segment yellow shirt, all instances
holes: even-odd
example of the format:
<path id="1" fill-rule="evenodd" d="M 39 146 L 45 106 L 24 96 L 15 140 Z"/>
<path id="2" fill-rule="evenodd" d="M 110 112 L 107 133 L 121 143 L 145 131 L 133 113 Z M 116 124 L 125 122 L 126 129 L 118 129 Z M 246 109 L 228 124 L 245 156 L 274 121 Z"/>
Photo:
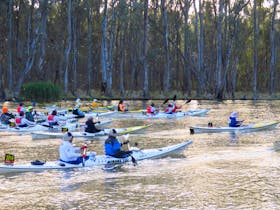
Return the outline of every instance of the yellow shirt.
<path id="1" fill-rule="evenodd" d="M 92 107 L 95 108 L 99 107 L 99 103 L 95 101 L 92 102 Z"/>

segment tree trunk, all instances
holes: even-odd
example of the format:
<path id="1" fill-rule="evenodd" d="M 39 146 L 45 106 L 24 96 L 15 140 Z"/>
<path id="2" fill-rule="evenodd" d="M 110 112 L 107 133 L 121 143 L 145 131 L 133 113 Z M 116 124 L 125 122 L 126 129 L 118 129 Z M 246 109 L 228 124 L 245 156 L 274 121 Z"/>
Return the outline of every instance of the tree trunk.
<path id="1" fill-rule="evenodd" d="M 257 7 L 257 0 L 254 0 L 253 13 L 253 22 L 254 38 L 253 55 L 253 95 L 254 93 L 253 98 L 255 101 L 257 98 L 257 78 L 258 60 L 258 51 L 259 27 L 259 15 Z"/>
<path id="2" fill-rule="evenodd" d="M 275 37 L 275 25 L 276 9 L 278 4 L 278 0 L 274 0 L 273 11 L 271 19 L 270 39 L 270 64 L 269 68 L 270 76 L 269 94 L 272 95 L 274 92 L 275 74 L 276 58 L 276 54 Z"/>
<path id="3" fill-rule="evenodd" d="M 165 57 L 166 62 L 165 65 L 164 78 L 164 83 L 163 81 L 164 88 L 163 86 L 164 93 L 168 93 L 168 92 L 170 89 L 170 58 L 169 41 L 169 35 L 168 22 L 167 13 L 166 9 L 165 0 L 161 0 L 161 5 L 163 22 L 164 30 L 164 39 Z"/>
<path id="4" fill-rule="evenodd" d="M 235 94 L 237 82 L 237 66 L 239 61 L 238 56 L 235 56 L 233 67 L 231 79 L 232 78 L 231 82 L 232 84 L 232 89 L 231 93 L 232 93 L 231 95 L 234 100 L 235 98 Z"/>
<path id="5" fill-rule="evenodd" d="M 197 79 L 198 84 L 197 85 L 197 95 L 200 96 L 204 90 L 205 84 L 206 83 L 205 81 L 204 62 L 204 49 L 203 51 L 204 45 L 204 39 L 203 32 L 204 34 L 203 15 L 201 11 L 202 9 L 201 1 L 199 0 L 199 14 L 197 11 L 196 5 L 196 1 L 194 0 L 195 20 L 195 36 L 197 37 L 196 41 L 197 45 L 197 58 L 195 74 Z M 198 28 L 199 26 L 199 30 Z"/>
<path id="6" fill-rule="evenodd" d="M 48 6 L 48 0 L 44 0 L 42 5 L 42 9 L 41 32 L 41 38 L 40 45 L 41 45 L 39 58 L 38 65 L 38 69 L 39 73 L 41 76 L 46 75 L 43 72 L 43 68 L 45 57 L 46 51 L 45 47 L 47 39 L 47 35 L 46 30 L 47 24 Z"/>
<path id="7" fill-rule="evenodd" d="M 12 90 L 13 86 L 13 61 L 12 46 L 13 32 L 12 34 L 13 29 L 12 25 L 13 19 L 13 0 L 10 0 L 8 6 L 8 41 L 8 76 L 7 80 L 8 82 L 8 86 L 9 90 Z"/>
<path id="8" fill-rule="evenodd" d="M 144 77 L 143 92 L 143 96 L 146 98 L 150 97 L 149 96 L 149 69 L 147 57 L 148 55 L 148 40 L 149 34 L 148 27 L 149 23 L 148 16 L 148 8 L 149 2 L 148 0 L 144 0 L 144 29 L 143 46 L 143 59 Z"/>
<path id="9" fill-rule="evenodd" d="M 219 3 L 219 11 L 217 27 L 217 60 L 216 67 L 217 71 L 216 82 L 216 98 L 220 100 L 224 99 L 223 98 L 223 92 L 222 79 L 224 78 L 222 75 L 222 31 L 223 15 L 223 8 L 224 8 L 223 4 L 223 0 L 220 0 Z"/>
<path id="10" fill-rule="evenodd" d="M 189 47 L 189 40 L 190 34 L 189 25 L 188 20 L 189 22 L 189 11 L 191 4 L 191 0 L 184 0 L 184 7 L 183 5 L 182 10 L 184 18 L 184 27 L 183 25 L 184 31 L 184 61 L 183 86 L 183 90 L 184 92 L 187 91 L 188 95 L 191 95 L 191 87 L 192 89 L 191 78 L 190 56 Z"/>
<path id="11" fill-rule="evenodd" d="M 72 35 L 72 24 L 71 20 L 72 12 L 72 0 L 68 0 L 67 9 L 67 13 L 68 21 L 67 25 L 68 33 L 67 43 L 67 47 L 65 51 L 65 64 L 64 81 L 64 93 L 67 94 L 68 92 L 68 85 L 69 65 L 70 55 L 69 55 L 71 51 Z"/>
<path id="12" fill-rule="evenodd" d="M 87 24 L 88 28 L 87 35 L 87 49 L 88 53 L 87 60 L 87 94 L 90 95 L 92 75 L 92 15 L 91 0 L 87 0 Z"/>
<path id="13" fill-rule="evenodd" d="M 101 64 L 102 82 L 102 91 L 105 95 L 107 92 L 107 75 L 108 61 L 108 57 L 107 40 L 107 0 L 105 0 L 104 3 L 103 17 L 102 26 L 102 35 L 101 52 Z"/>
<path id="14" fill-rule="evenodd" d="M 72 22 L 73 20 L 73 31 L 72 29 L 73 37 L 73 48 L 72 65 L 72 74 L 73 72 L 72 79 L 72 94 L 77 97 L 80 97 L 78 96 L 77 95 L 77 56 L 78 52 L 77 47 L 77 17 L 75 13 L 73 13 Z"/>
<path id="15" fill-rule="evenodd" d="M 110 38 L 110 42 L 108 54 L 108 58 L 109 64 L 107 70 L 107 84 L 106 95 L 110 97 L 112 96 L 112 86 L 113 68 L 114 64 L 113 63 L 114 50 L 115 40 L 115 0 L 112 1 L 111 19 L 111 25 Z"/>

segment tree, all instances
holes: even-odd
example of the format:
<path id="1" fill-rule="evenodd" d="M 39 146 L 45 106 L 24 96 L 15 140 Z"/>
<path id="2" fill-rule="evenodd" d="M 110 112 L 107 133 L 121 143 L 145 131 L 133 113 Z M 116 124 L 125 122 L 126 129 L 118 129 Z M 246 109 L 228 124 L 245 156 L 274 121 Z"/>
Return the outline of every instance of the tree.
<path id="1" fill-rule="evenodd" d="M 254 37 L 253 54 L 253 95 L 254 93 L 253 99 L 256 100 L 257 98 L 257 77 L 258 59 L 258 51 L 259 33 L 259 23 L 260 19 L 257 7 L 257 0 L 254 0 L 253 11 L 253 25 Z"/>
<path id="2" fill-rule="evenodd" d="M 148 27 L 149 23 L 148 14 L 148 6 L 149 2 L 148 0 L 144 0 L 144 29 L 143 46 L 143 59 L 144 77 L 143 92 L 143 96 L 146 98 L 150 97 L 149 96 L 149 82 L 148 84 L 149 79 L 148 74 L 149 76 L 148 58 L 148 40 L 149 34 Z"/>
<path id="3" fill-rule="evenodd" d="M 65 64 L 64 81 L 64 92 L 66 95 L 68 91 L 69 71 L 69 65 L 70 55 L 72 44 L 72 18 L 71 20 L 72 14 L 72 0 L 68 0 L 67 7 L 67 19 L 68 17 L 67 25 L 67 32 L 68 30 L 67 39 L 67 47 L 65 50 Z"/>
<path id="4" fill-rule="evenodd" d="M 270 37 L 270 64 L 269 68 L 270 74 L 270 80 L 269 93 L 271 96 L 274 92 L 275 80 L 275 76 L 276 58 L 276 53 L 275 36 L 275 20 L 278 2 L 278 0 L 274 0 L 273 9 L 273 11 L 271 16 L 271 20 Z"/>
<path id="5" fill-rule="evenodd" d="M 167 13 L 166 9 L 165 0 L 161 0 L 161 6 L 163 23 L 164 31 L 164 39 L 165 57 L 165 62 L 164 80 L 164 84 L 163 82 L 164 88 L 163 86 L 164 93 L 167 93 L 170 89 L 170 62 L 171 64 L 170 57 L 169 41 L 169 37 L 168 20 Z"/>

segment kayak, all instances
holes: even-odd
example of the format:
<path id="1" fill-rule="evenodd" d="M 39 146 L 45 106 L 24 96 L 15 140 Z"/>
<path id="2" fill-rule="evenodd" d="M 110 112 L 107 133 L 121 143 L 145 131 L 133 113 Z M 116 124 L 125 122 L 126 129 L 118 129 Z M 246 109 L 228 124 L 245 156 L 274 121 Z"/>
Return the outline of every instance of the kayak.
<path id="1" fill-rule="evenodd" d="M 133 112 L 129 111 L 130 112 L 119 112 L 113 116 L 121 117 L 136 118 L 144 119 L 143 118 L 163 119 L 168 118 L 166 119 L 171 119 L 182 118 L 188 116 L 203 116 L 207 114 L 210 110 L 211 109 L 197 109 L 195 110 L 189 110 L 185 112 L 175 112 L 171 114 L 163 113 L 165 112 L 160 112 L 156 114 L 150 114 L 145 111 L 147 110 L 137 110 Z"/>
<path id="2" fill-rule="evenodd" d="M 64 134 L 65 133 L 60 132 L 60 133 L 51 132 L 41 131 L 36 131 L 38 132 L 33 132 L 31 133 L 32 137 L 33 140 L 37 139 L 56 138 L 62 138 Z M 101 131 L 96 133 L 80 132 L 71 132 L 73 136 L 74 137 L 93 138 L 95 137 L 108 135 L 111 130 L 112 129 L 105 129 Z M 130 133 L 134 133 L 138 131 L 142 130 L 151 126 L 151 124 L 148 125 L 136 126 L 124 128 L 115 128 L 116 131 L 118 135 L 122 135 Z"/>
<path id="3" fill-rule="evenodd" d="M 50 126 L 48 123 L 43 123 L 30 126 L 26 127 L 11 127 L 8 125 L 4 125 L 0 126 L 0 132 L 23 133 L 26 133 L 31 132 L 40 131 L 59 132 L 66 129 L 69 131 L 73 131 L 78 129 L 79 128 L 84 126 L 84 124 L 80 124 L 76 121 L 72 122 L 70 121 L 68 122 L 60 122 L 59 125 Z M 102 125 L 107 124 L 112 122 L 114 120 L 105 120 L 95 125 Z"/>
<path id="4" fill-rule="evenodd" d="M 190 126 L 190 132 L 191 134 L 200 133 L 209 133 L 228 132 L 251 132 L 275 128 L 280 122 L 278 121 L 273 121 L 275 122 L 261 123 L 255 123 L 243 126 L 235 127 L 216 127 Z"/>
<path id="5" fill-rule="evenodd" d="M 4 127 L 0 127 L 0 132 L 10 132 L 21 133 L 25 133 L 37 131 L 50 131 L 48 130 L 55 131 L 59 131 L 63 128 L 67 128 L 70 131 L 72 131 L 80 127 L 78 123 L 66 123 L 66 124 L 54 126 L 51 126 L 47 124 L 41 124 L 31 125 L 27 127 L 12 127 L 8 126 Z"/>
<path id="6" fill-rule="evenodd" d="M 84 112 L 90 112 L 94 111 L 95 112 L 99 112 L 112 111 L 117 110 L 117 106 L 100 106 L 93 108 L 95 107 L 89 106 L 82 106 L 84 107 L 79 107 L 80 110 Z M 68 111 L 71 112 L 73 111 L 73 108 L 68 108 Z"/>
<path id="7" fill-rule="evenodd" d="M 105 112 L 91 112 L 85 113 L 85 118 L 94 117 L 103 117 L 111 115 L 117 113 L 114 111 L 107 111 Z M 62 115 L 68 119 L 73 118 L 77 118 L 77 115 L 71 113 L 69 114 Z"/>
<path id="8" fill-rule="evenodd" d="M 202 116 L 207 114 L 210 110 L 211 109 L 198 109 L 194 110 L 189 110 L 185 112 L 177 112 L 170 114 L 169 114 L 162 112 L 155 114 L 148 114 L 144 112 L 143 115 L 144 117 L 149 118 L 166 118 L 171 119 L 176 118 L 180 118 L 188 116 Z"/>
<path id="9" fill-rule="evenodd" d="M 6 173 L 19 172 L 34 172 L 48 170 L 71 169 L 87 167 L 93 167 L 109 165 L 118 165 L 132 162 L 132 157 L 122 158 L 115 158 L 110 156 L 102 155 L 89 155 L 89 159 L 84 162 L 84 167 L 82 163 L 76 165 L 63 162 L 59 161 L 53 161 L 47 162 L 35 161 L 30 163 L 13 165 L 0 165 L 0 174 Z M 141 150 L 136 148 L 132 150 L 132 155 L 136 161 L 140 161 L 148 159 L 155 159 L 165 157 L 175 153 L 175 155 L 185 150 L 193 142 L 190 140 L 181 143 L 165 147 L 152 149 L 147 149 Z M 94 153 L 89 153 L 92 154 Z"/>

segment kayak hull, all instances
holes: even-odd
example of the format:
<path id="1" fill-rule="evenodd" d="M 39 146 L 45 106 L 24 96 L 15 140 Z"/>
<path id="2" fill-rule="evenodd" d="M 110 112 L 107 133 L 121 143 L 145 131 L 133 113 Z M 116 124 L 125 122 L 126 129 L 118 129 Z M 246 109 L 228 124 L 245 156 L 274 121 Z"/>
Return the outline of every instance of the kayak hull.
<path id="1" fill-rule="evenodd" d="M 61 131 L 62 128 L 66 128 L 70 131 L 72 131 L 80 127 L 78 123 L 67 123 L 63 125 L 54 126 L 50 126 L 46 124 L 38 124 L 33 126 L 23 127 L 9 127 L 11 126 L 2 127 L 0 128 L 0 132 L 4 132 L 19 133 L 28 133 L 36 131 L 51 131 L 49 130 L 56 131 Z"/>
<path id="2" fill-rule="evenodd" d="M 47 170 L 73 169 L 77 168 L 90 167 L 104 166 L 108 164 L 113 164 L 117 165 L 132 162 L 131 157 L 123 158 L 115 158 L 110 156 L 102 155 L 92 156 L 84 162 L 84 167 L 82 163 L 77 165 L 65 163 L 60 161 L 53 161 L 47 162 L 42 165 L 33 165 L 29 163 L 18 165 L 0 165 L 0 174 L 6 173 L 19 172 L 35 172 Z M 165 157 L 175 153 L 177 154 L 185 150 L 193 142 L 190 140 L 181 143 L 165 147 L 153 149 L 139 150 L 133 150 L 132 156 L 138 161 L 149 159 L 155 159 Z"/>
<path id="3" fill-rule="evenodd" d="M 267 123 L 258 123 L 250 124 L 245 126 L 235 127 L 210 127 L 194 126 L 190 126 L 190 132 L 191 134 L 198 133 L 210 133 L 229 132 L 253 132 L 262 130 L 266 130 L 273 129 L 278 126 L 278 125 L 280 122 L 271 122 Z"/>
<path id="4" fill-rule="evenodd" d="M 186 112 L 176 112 L 171 114 L 163 113 L 159 113 L 155 115 L 151 114 L 146 114 L 146 117 L 149 118 L 165 118 L 169 119 L 176 118 L 182 118 L 188 116 L 203 116 L 207 114 L 210 110 L 211 109 L 197 109 L 195 110 L 189 110 Z"/>
<path id="5" fill-rule="evenodd" d="M 60 133 L 51 132 L 47 132 L 43 131 L 42 132 L 38 131 L 39 132 L 33 132 L 31 133 L 32 137 L 33 140 L 38 139 L 57 138 L 62 138 L 64 134 L 65 133 L 60 132 Z M 92 138 L 100 136 L 104 136 L 108 135 L 111 129 L 103 129 L 105 130 L 96 133 L 80 132 L 72 132 L 73 137 L 82 138 Z M 149 125 L 136 126 L 125 128 L 115 128 L 116 131 L 118 135 L 122 135 L 130 133 L 134 133 L 138 131 L 142 130 L 151 126 L 151 124 Z"/>

